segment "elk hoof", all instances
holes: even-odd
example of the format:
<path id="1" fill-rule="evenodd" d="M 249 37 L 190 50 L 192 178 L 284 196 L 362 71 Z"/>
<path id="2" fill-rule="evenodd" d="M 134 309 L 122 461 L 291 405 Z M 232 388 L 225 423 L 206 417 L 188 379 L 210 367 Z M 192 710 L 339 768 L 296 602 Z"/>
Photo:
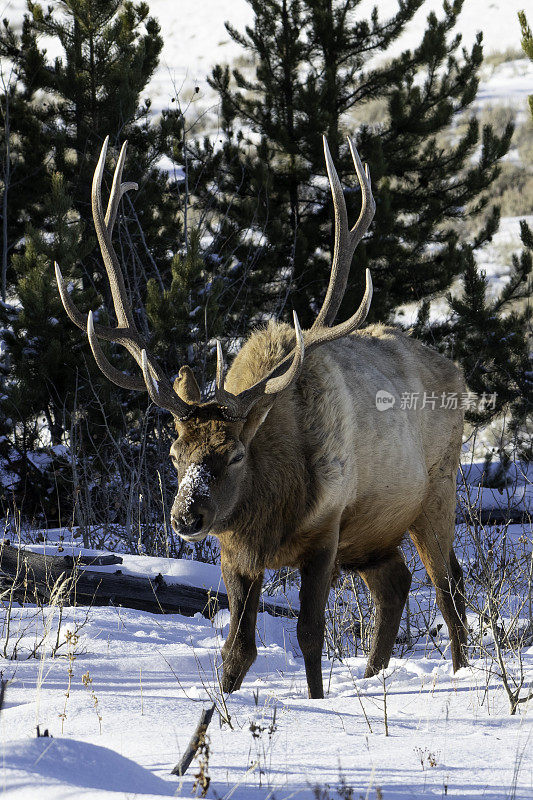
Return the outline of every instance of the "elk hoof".
<path id="1" fill-rule="evenodd" d="M 223 670 L 222 687 L 223 692 L 229 694 L 236 691 L 240 688 L 245 675 L 245 671 L 238 672 L 232 673 L 227 670 Z"/>
<path id="2" fill-rule="evenodd" d="M 222 688 L 225 693 L 230 693 L 236 691 L 240 688 L 244 678 L 255 660 L 257 653 L 256 647 L 240 647 L 235 642 L 230 645 L 224 645 L 221 652 L 223 668 L 222 683 Z"/>

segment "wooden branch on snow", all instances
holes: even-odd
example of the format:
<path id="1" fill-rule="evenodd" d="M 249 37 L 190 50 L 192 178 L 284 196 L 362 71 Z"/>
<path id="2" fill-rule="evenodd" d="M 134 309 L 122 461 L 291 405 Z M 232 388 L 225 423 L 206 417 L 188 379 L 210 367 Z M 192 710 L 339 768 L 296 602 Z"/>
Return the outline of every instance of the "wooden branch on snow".
<path id="1" fill-rule="evenodd" d="M 458 507 L 456 513 L 456 524 L 467 523 L 481 525 L 524 524 L 531 523 L 532 513 L 525 508 L 511 507 L 479 508 L 475 506 L 471 508 Z"/>
<path id="2" fill-rule="evenodd" d="M 43 555 L 4 543 L 0 548 L 0 595 L 6 591 L 10 592 L 14 600 L 21 603 L 34 603 L 37 598 L 43 602 L 47 602 L 57 581 L 63 579 L 62 603 L 66 605 L 120 606 L 157 613 L 175 613 L 192 616 L 198 612 L 209 619 L 220 609 L 228 609 L 228 599 L 225 593 L 181 584 L 167 583 L 161 574 L 154 579 L 123 574 L 119 568 L 113 573 L 99 571 L 93 567 L 105 565 L 107 557 L 84 557 L 89 563 L 67 556 Z M 260 609 L 274 616 L 295 617 L 297 612 L 289 608 L 261 601 Z"/>
<path id="3" fill-rule="evenodd" d="M 1 712 L 4 704 L 5 694 L 7 684 L 7 680 L 4 679 L 0 679 L 0 714 Z"/>
<path id="4" fill-rule="evenodd" d="M 213 704 L 211 706 L 203 710 L 201 714 L 200 720 L 187 748 L 179 762 L 170 773 L 181 777 L 185 774 L 193 760 L 200 746 L 205 740 L 205 735 L 217 705 Z"/>

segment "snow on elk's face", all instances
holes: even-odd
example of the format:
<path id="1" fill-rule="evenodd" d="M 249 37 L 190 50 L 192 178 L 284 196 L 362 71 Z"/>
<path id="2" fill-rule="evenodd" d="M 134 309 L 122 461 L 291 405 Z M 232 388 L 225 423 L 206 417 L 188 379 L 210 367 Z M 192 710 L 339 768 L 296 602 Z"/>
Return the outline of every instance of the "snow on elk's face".
<path id="1" fill-rule="evenodd" d="M 223 527 L 224 522 L 230 515 L 238 501 L 246 459 L 246 449 L 238 435 L 242 426 L 219 420 L 196 420 L 178 425 L 179 436 L 172 445 L 170 455 L 178 476 L 178 489 L 171 511 L 171 520 L 174 531 L 187 541 L 201 541 L 209 533 L 215 533 Z"/>

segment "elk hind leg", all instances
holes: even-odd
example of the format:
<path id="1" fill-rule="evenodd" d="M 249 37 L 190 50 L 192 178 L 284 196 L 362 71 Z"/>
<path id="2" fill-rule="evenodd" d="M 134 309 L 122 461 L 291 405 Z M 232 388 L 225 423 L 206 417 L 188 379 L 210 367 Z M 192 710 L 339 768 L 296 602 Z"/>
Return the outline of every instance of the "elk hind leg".
<path id="1" fill-rule="evenodd" d="M 445 620 L 450 637 L 453 668 L 454 672 L 468 664 L 466 653 L 466 621 L 463 573 L 452 547 L 455 530 L 455 508 L 456 502 L 454 473 L 453 478 L 441 476 L 432 480 L 420 514 L 410 528 L 410 534 L 428 574 L 435 587 L 437 604 Z"/>
<path id="2" fill-rule="evenodd" d="M 375 606 L 376 612 L 375 623 L 370 653 L 364 677 L 371 677 L 388 665 L 394 644 L 396 640 L 403 611 L 411 584 L 411 574 L 400 552 L 397 548 L 393 555 L 375 565 L 358 571 L 368 588 Z"/>

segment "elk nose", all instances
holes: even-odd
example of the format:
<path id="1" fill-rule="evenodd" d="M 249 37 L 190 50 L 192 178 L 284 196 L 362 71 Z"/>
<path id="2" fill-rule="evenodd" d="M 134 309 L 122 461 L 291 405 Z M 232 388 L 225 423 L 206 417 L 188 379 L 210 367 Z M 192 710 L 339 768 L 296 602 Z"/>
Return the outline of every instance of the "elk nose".
<path id="1" fill-rule="evenodd" d="M 188 513 L 188 514 L 176 516 L 172 515 L 172 527 L 176 533 L 185 538 L 198 534 L 202 529 L 204 525 L 204 516 L 200 513 Z"/>

